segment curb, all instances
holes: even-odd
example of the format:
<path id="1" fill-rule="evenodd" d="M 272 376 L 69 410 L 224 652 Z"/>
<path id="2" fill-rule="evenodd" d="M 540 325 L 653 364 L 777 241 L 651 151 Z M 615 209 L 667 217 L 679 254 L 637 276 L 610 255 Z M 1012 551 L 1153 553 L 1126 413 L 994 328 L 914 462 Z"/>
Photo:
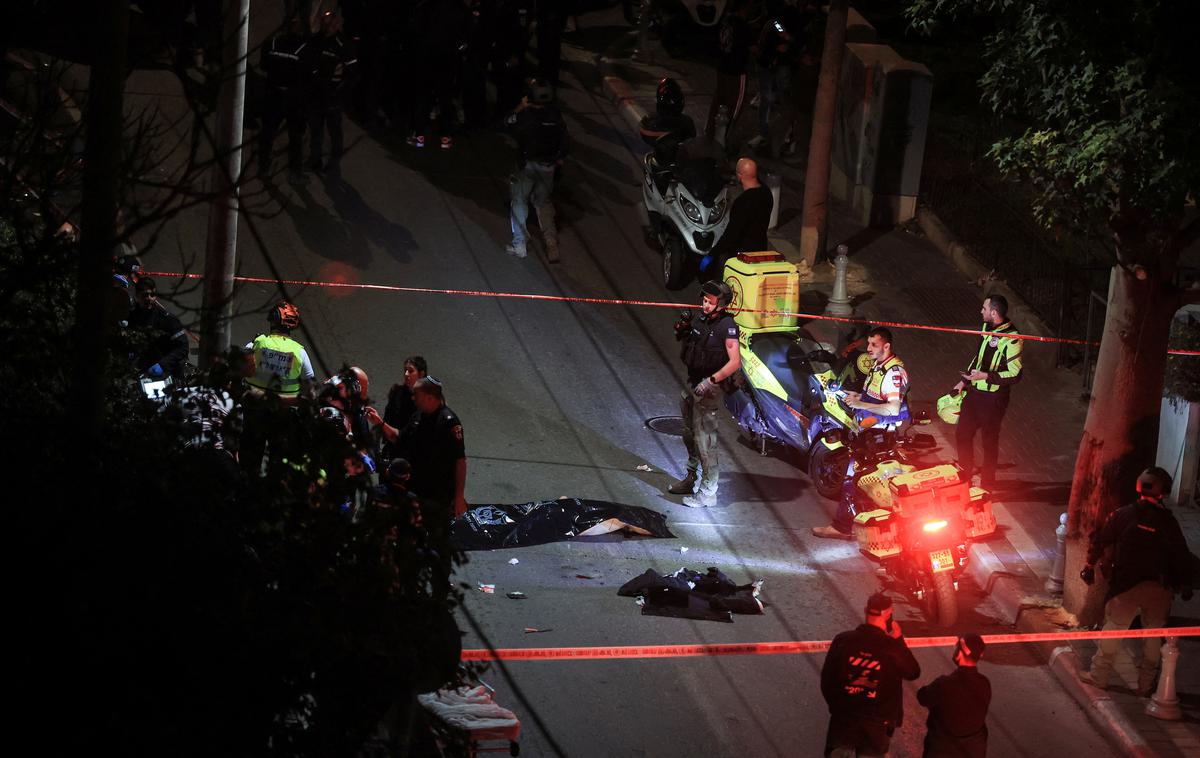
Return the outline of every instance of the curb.
<path id="1" fill-rule="evenodd" d="M 611 67 L 607 58 L 601 57 L 599 61 L 604 89 L 609 95 L 611 100 L 618 108 L 622 115 L 636 131 L 639 128 L 643 117 L 647 115 L 646 111 L 635 102 L 627 84 L 623 79 L 610 73 Z"/>
<path id="2" fill-rule="evenodd" d="M 1049 657 L 1049 666 L 1063 687 L 1078 703 L 1097 726 L 1109 734 L 1126 755 L 1149 758 L 1158 754 L 1142 737 L 1139 731 L 1120 710 L 1119 706 L 1103 691 L 1082 682 L 1079 677 L 1080 667 L 1078 657 L 1069 646 L 1056 647 Z"/>
<path id="3" fill-rule="evenodd" d="M 1016 625 L 1020 618 L 1026 594 L 1022 589 L 1020 579 L 1009 572 L 987 543 L 976 542 L 971 544 L 969 548 L 970 558 L 968 562 L 968 571 L 978 586 L 994 601 L 1006 623 Z"/>
<path id="4" fill-rule="evenodd" d="M 1032 309 L 1027 302 L 1002 280 L 989 278 L 995 273 L 970 257 L 967 246 L 963 245 L 930 207 L 922 206 L 917 211 L 915 220 L 929 242 L 940 252 L 947 257 L 958 270 L 970 278 L 975 285 L 981 287 L 983 293 L 997 292 L 1009 300 L 1010 310 L 1024 332 L 1035 336 L 1048 337 L 1056 336 L 1053 331 Z"/>

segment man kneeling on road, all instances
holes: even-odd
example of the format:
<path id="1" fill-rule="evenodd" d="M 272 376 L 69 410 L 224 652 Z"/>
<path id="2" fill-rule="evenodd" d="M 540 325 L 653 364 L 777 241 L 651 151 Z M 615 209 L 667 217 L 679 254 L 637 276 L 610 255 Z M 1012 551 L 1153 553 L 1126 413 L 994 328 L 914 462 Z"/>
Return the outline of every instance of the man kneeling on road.
<path id="1" fill-rule="evenodd" d="M 910 416 L 906 400 L 909 382 L 903 361 L 892 352 L 892 333 L 888 329 L 880 327 L 868 332 L 866 352 L 874 362 L 864 381 L 862 393 L 847 392 L 844 403 L 855 411 L 860 425 L 868 418 L 875 418 L 872 428 L 893 431 Z M 832 525 L 812 528 L 812 533 L 818 537 L 849 540 L 853 538 L 853 525 L 855 516 L 854 495 L 856 464 L 852 458 L 847 469 L 842 495 Z"/>
<path id="2" fill-rule="evenodd" d="M 717 414 L 720 404 L 718 387 L 741 369 L 738 326 L 725 309 L 732 301 L 732 290 L 724 282 L 710 281 L 702 286 L 702 315 L 694 322 L 690 317 L 690 311 L 675 325 L 676 339 L 682 342 L 681 357 L 687 369 L 687 385 L 681 395 L 684 442 L 689 455 L 685 477 L 668 487 L 669 493 L 689 495 L 681 502 L 688 507 L 710 507 L 717 504 L 716 497 L 719 476 L 717 426 Z M 697 489 L 698 470 L 703 472 Z"/>

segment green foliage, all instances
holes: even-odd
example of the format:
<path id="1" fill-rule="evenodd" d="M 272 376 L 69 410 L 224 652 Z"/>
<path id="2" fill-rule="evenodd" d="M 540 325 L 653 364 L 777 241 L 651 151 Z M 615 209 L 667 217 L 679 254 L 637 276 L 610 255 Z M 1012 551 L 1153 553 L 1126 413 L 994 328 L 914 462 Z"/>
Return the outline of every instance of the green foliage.
<path id="1" fill-rule="evenodd" d="M 980 14 L 991 24 L 983 52 L 988 67 L 979 82 L 982 101 L 995 112 L 1028 124 L 1021 135 L 999 139 L 990 154 L 1003 171 L 1035 186 L 1034 212 L 1045 225 L 1064 224 L 1080 230 L 1102 230 L 1116 210 L 1136 213 L 1139 224 L 1173 230 L 1188 194 L 1200 190 L 1200 153 L 1195 146 L 1195 130 L 1200 121 L 1200 106 L 1193 67 L 1194 31 L 1187 23 L 1192 4 L 1181 0 L 1107 0 L 1085 3 L 1063 0 L 1032 3 L 1015 0 L 912 0 L 907 10 L 911 23 L 926 30 Z"/>

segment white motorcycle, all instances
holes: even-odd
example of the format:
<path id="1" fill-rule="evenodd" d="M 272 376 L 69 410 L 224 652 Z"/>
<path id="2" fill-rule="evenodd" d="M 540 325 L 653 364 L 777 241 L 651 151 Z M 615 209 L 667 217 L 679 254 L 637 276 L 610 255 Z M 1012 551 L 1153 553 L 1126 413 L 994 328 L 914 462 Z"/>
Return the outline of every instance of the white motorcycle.
<path id="1" fill-rule="evenodd" d="M 656 148 L 644 157 L 643 197 L 649 238 L 659 243 L 663 256 L 663 277 L 666 287 L 673 290 L 682 288 L 699 258 L 707 254 L 720 238 L 728 223 L 728 189 L 715 160 L 707 158 L 691 158 L 676 164 L 670 150 Z"/>

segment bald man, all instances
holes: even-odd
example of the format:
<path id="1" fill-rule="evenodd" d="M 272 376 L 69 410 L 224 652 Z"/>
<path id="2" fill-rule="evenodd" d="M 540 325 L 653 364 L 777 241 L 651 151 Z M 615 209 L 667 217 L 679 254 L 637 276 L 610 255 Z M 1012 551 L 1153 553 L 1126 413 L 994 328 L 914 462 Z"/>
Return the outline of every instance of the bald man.
<path id="1" fill-rule="evenodd" d="M 701 260 L 701 270 L 707 276 L 721 277 L 726 260 L 741 252 L 761 251 L 770 249 L 766 234 L 773 206 L 773 198 L 771 192 L 759 182 L 757 162 L 748 158 L 741 158 L 736 165 L 736 174 L 743 191 L 732 204 L 728 224 L 720 239 L 710 252 Z"/>

